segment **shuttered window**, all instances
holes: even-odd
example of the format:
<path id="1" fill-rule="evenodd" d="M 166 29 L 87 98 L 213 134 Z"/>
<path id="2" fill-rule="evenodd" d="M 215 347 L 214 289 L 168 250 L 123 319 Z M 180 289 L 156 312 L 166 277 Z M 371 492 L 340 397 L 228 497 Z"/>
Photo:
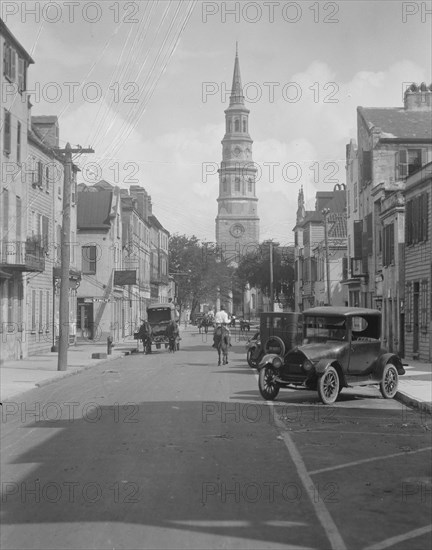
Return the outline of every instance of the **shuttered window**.
<path id="1" fill-rule="evenodd" d="M 405 224 L 406 232 L 406 240 L 407 246 L 428 240 L 428 217 L 429 193 L 423 193 L 406 202 L 406 220 Z"/>

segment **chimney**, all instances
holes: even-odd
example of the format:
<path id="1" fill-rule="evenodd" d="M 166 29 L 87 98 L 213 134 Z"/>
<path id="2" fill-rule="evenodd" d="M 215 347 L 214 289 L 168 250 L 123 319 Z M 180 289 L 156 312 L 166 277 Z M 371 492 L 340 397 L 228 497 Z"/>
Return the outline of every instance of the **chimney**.
<path id="1" fill-rule="evenodd" d="M 44 144 L 49 147 L 54 148 L 59 148 L 59 127 L 58 120 L 57 116 L 32 116 L 31 119 L 32 124 L 37 130 Z"/>
<path id="2" fill-rule="evenodd" d="M 404 109 L 412 111 L 420 111 L 424 110 L 427 111 L 432 108 L 432 84 L 428 86 L 423 82 L 419 86 L 414 83 L 406 89 L 404 96 Z"/>

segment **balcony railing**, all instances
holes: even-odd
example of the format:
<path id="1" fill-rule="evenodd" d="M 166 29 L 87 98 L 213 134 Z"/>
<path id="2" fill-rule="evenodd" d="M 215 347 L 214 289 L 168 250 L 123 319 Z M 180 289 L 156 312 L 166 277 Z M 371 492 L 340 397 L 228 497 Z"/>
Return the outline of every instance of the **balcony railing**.
<path id="1" fill-rule="evenodd" d="M 45 251 L 40 239 L 29 238 L 25 241 L 0 241 L 0 267 L 7 269 L 25 272 L 41 272 L 45 270 Z"/>

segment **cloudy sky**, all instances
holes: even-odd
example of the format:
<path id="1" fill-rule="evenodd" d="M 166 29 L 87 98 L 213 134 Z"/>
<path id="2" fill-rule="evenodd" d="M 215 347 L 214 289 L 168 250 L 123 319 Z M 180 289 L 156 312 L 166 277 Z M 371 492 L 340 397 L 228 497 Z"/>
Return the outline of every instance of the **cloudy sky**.
<path id="1" fill-rule="evenodd" d="M 197 236 L 203 240 L 214 241 L 218 190 L 217 166 L 221 159 L 221 140 L 224 134 L 224 111 L 227 107 L 237 41 L 242 79 L 250 115 L 249 131 L 253 141 L 253 158 L 259 170 L 257 189 L 261 239 L 274 238 L 284 244 L 292 242 L 298 191 L 303 184 L 308 209 L 314 207 L 315 193 L 345 182 L 345 145 L 356 138 L 356 106 L 389 107 L 402 106 L 405 83 L 431 81 L 431 2 L 355 1 L 241 2 L 141 1 L 57 2 L 2 2 L 2 18 L 36 62 L 29 70 L 29 88 L 36 90 L 32 97 L 34 115 L 50 114 L 59 116 L 61 147 L 67 143 L 94 147 L 95 153 L 75 160 L 82 169 L 79 180 L 91 184 L 101 178 L 123 187 L 140 183 L 152 196 L 155 214 L 170 232 Z"/>

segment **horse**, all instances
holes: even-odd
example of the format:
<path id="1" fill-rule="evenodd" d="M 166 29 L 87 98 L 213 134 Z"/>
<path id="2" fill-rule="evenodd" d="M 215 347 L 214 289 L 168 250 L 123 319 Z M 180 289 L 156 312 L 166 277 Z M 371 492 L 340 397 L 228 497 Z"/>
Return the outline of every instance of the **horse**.
<path id="1" fill-rule="evenodd" d="M 171 320 L 167 327 L 166 334 L 168 338 L 169 342 L 169 351 L 173 353 L 176 351 L 177 347 L 177 340 L 179 336 L 179 328 L 176 322 Z"/>
<path id="2" fill-rule="evenodd" d="M 151 353 L 151 340 L 152 330 L 150 325 L 147 321 L 143 321 L 143 323 L 140 328 L 137 334 L 137 338 L 142 340 L 143 346 L 143 353 L 147 354 Z"/>
<path id="3" fill-rule="evenodd" d="M 201 335 L 201 329 L 203 328 L 206 335 L 208 332 L 209 327 L 213 325 L 213 322 L 210 316 L 206 315 L 199 321 L 198 326 L 199 332 Z"/>
<path id="4" fill-rule="evenodd" d="M 221 352 L 223 357 L 223 365 L 228 364 L 228 359 L 229 337 L 229 333 L 225 326 L 218 326 L 215 331 L 214 338 L 214 346 L 218 352 L 218 366 L 222 365 L 221 364 Z"/>

